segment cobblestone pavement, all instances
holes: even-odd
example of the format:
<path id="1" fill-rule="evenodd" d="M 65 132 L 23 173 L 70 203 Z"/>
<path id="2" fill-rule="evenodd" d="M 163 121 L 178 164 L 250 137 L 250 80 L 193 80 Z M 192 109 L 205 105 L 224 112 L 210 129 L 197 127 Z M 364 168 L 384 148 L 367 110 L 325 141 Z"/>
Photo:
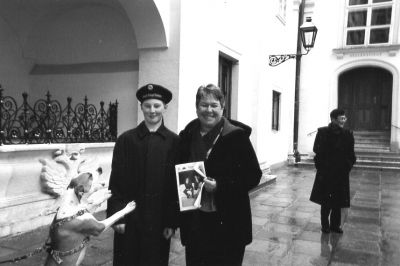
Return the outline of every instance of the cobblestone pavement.
<path id="1" fill-rule="evenodd" d="M 351 173 L 351 208 L 344 212 L 344 234 L 322 234 L 320 230 L 319 205 L 313 204 L 308 200 L 313 182 L 315 171 L 310 168 L 283 167 L 272 172 L 278 176 L 275 182 L 252 194 L 253 234 L 255 239 L 246 249 L 243 265 L 297 265 L 301 266 L 314 265 L 348 266 L 352 265 L 375 266 L 400 265 L 400 173 L 358 170 Z M 43 243 L 47 236 L 48 228 L 42 228 L 32 232 L 6 239 L 0 239 L 0 261 L 4 259 L 27 253 Z M 113 231 L 109 230 L 99 237 L 92 239 L 83 265 L 112 265 L 112 241 Z M 173 240 L 171 246 L 170 265 L 175 266 L 185 265 L 184 256 L 184 250 L 177 235 Z M 20 262 L 16 265 L 41 265 L 44 260 L 44 253 Z"/>

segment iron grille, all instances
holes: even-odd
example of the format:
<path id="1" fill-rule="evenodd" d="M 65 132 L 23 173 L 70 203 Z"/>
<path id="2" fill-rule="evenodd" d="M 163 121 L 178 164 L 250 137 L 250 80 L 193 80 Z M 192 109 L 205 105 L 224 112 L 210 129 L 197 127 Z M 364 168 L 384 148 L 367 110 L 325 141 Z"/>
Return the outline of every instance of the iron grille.
<path id="1" fill-rule="evenodd" d="M 59 102 L 51 98 L 51 94 L 48 91 L 45 99 L 40 99 L 34 102 L 33 106 L 28 103 L 28 93 L 22 93 L 23 102 L 19 107 L 15 98 L 8 96 L 3 96 L 4 89 L 0 88 L 0 145 L 19 144 L 65 143 L 104 142 L 112 142 L 116 140 L 117 134 L 117 120 L 118 102 L 110 103 L 108 110 L 105 110 L 103 101 L 101 101 L 99 111 L 93 104 L 89 104 L 86 95 L 83 103 L 79 103 L 72 107 L 72 97 L 67 97 L 67 105 L 64 109 Z"/>

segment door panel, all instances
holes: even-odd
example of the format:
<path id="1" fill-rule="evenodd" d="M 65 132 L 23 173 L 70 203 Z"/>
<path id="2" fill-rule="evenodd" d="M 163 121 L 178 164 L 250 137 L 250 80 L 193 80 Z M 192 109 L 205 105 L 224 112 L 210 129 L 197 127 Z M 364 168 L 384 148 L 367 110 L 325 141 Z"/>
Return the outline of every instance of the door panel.
<path id="1" fill-rule="evenodd" d="M 338 106 L 346 111 L 348 118 L 347 126 L 355 130 L 375 130 L 390 129 L 391 115 L 391 109 L 392 77 L 391 73 L 381 68 L 363 67 L 365 68 L 359 68 L 345 72 L 339 78 L 339 93 L 338 97 L 339 101 Z"/>

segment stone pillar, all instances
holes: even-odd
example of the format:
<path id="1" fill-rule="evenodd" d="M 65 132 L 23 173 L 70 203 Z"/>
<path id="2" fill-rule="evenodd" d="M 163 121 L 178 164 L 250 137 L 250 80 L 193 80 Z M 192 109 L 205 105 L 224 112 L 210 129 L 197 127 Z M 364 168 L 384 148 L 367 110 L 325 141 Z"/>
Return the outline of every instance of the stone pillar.
<path id="1" fill-rule="evenodd" d="M 165 117 L 165 125 L 171 130 L 177 132 L 178 118 L 179 80 L 179 61 L 180 53 L 179 48 L 180 36 L 180 26 L 179 22 L 180 18 L 180 1 L 171 1 L 169 13 L 170 11 L 168 38 L 168 47 L 143 47 L 139 48 L 139 81 L 138 88 L 148 83 L 154 83 L 159 84 L 169 89 L 173 94 L 173 98 L 168 107 Z M 139 104 L 138 109 L 138 124 L 144 119 Z"/>

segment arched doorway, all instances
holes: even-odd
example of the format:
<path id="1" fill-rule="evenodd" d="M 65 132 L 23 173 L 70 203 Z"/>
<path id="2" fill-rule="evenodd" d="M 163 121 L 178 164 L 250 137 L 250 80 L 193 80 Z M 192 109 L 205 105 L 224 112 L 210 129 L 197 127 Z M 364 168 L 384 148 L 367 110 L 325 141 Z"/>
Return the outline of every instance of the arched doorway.
<path id="1" fill-rule="evenodd" d="M 390 131 L 391 123 L 392 86 L 393 82 L 393 77 L 391 73 L 383 68 L 375 67 L 360 67 L 344 72 L 339 76 L 338 97 L 338 106 L 346 111 L 348 118 L 347 126 L 353 130 L 364 131 L 380 131 L 384 130 Z"/>

